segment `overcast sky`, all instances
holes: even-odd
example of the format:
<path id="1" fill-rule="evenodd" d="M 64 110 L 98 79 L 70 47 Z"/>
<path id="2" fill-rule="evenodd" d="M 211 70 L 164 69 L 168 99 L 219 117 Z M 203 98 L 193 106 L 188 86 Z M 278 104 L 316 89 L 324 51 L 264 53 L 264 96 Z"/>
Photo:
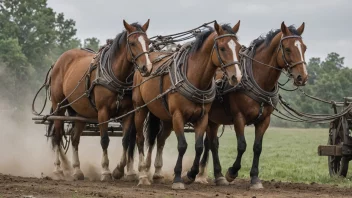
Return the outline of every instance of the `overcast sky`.
<path id="1" fill-rule="evenodd" d="M 310 57 L 321 57 L 323 60 L 329 52 L 336 52 L 345 57 L 345 65 L 352 67 L 352 37 L 351 33 L 352 27 L 351 21 L 352 17 L 352 1 L 346 0 L 297 0 L 291 1 L 273 0 L 165 0 L 48 0 L 48 5 L 53 8 L 56 12 L 63 12 L 66 18 L 71 18 L 76 21 L 77 35 L 80 39 L 91 37 L 98 37 L 103 43 L 108 38 L 113 38 L 117 34 L 123 30 L 123 19 L 130 23 L 137 22 L 144 24 L 149 17 L 151 21 L 148 32 L 149 37 L 158 34 L 164 34 L 180 32 L 196 27 L 206 22 L 216 20 L 220 23 L 229 23 L 232 25 L 236 24 L 238 20 L 241 20 L 241 26 L 238 34 L 241 44 L 247 45 L 254 39 L 272 29 L 278 29 L 283 20 L 287 26 L 293 24 L 298 28 L 304 21 L 306 24 L 303 39 L 308 48 L 306 55 L 307 62 Z"/>

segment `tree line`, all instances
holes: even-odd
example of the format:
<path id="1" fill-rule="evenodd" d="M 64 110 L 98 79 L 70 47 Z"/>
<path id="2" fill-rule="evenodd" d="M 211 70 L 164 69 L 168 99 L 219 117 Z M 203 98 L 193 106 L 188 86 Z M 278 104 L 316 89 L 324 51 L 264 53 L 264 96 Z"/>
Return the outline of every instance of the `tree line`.
<path id="1" fill-rule="evenodd" d="M 49 68 L 63 52 L 73 48 L 87 47 L 97 51 L 100 41 L 96 38 L 88 38 L 84 40 L 83 45 L 76 35 L 75 21 L 71 19 L 66 19 L 63 13 L 57 13 L 47 5 L 47 0 L 2 0 L 0 3 L 0 75 L 1 91 L 0 100 L 8 106 L 15 106 L 20 109 L 29 104 L 30 98 L 24 97 L 32 94 L 43 82 L 45 75 Z M 0 106 L 0 108 L 9 108 Z"/>
<path id="2" fill-rule="evenodd" d="M 0 105 L 0 110 L 13 107 L 18 109 L 22 109 L 30 103 L 34 94 L 43 82 L 46 73 L 50 67 L 62 53 L 70 49 L 84 47 L 90 48 L 94 50 L 98 50 L 100 41 L 96 38 L 86 38 L 83 42 L 75 36 L 77 31 L 74 20 L 65 18 L 64 13 L 57 13 L 47 5 L 47 0 L 2 0 L 0 3 L 0 82 L 2 86 L 0 88 L 0 102 L 8 104 L 5 107 Z M 327 100 L 334 100 L 341 101 L 344 96 L 352 96 L 352 70 L 344 65 L 344 58 L 332 51 L 323 61 L 319 58 L 311 58 L 308 63 L 307 67 L 309 75 L 309 79 L 307 85 L 302 89 L 309 94 Z M 280 89 L 280 93 L 291 106 L 300 111 L 310 113 L 333 113 L 330 105 L 309 99 L 297 91 L 293 92 L 287 92 Z M 321 125 L 316 125 L 304 123 L 294 123 L 281 120 L 272 117 L 272 126 L 291 127 L 315 127 Z M 289 89 L 293 89 L 290 81 L 285 87 Z M 283 74 L 279 82 L 287 82 Z"/>

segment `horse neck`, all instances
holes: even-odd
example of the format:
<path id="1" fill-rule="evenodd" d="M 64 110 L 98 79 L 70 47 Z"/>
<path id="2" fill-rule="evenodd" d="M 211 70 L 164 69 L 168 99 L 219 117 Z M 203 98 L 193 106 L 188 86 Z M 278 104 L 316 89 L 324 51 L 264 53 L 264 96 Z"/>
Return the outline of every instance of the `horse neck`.
<path id="1" fill-rule="evenodd" d="M 209 88 L 212 82 L 215 73 L 217 68 L 213 63 L 211 57 L 212 50 L 214 43 L 214 32 L 213 34 L 209 36 L 201 48 L 196 52 L 189 56 L 188 63 L 187 78 L 192 84 L 194 86 L 201 90 L 205 90 Z"/>
<path id="2" fill-rule="evenodd" d="M 279 42 L 281 37 L 281 33 L 280 33 L 274 37 L 270 45 L 271 46 L 265 47 L 265 43 L 263 43 L 261 47 L 258 48 L 254 57 L 254 59 L 259 61 L 260 62 L 270 65 L 278 69 L 275 69 L 253 61 L 252 69 L 254 78 L 258 85 L 264 90 L 269 92 L 274 90 L 275 87 L 278 82 L 279 78 L 281 74 L 281 70 L 278 70 L 280 68 L 277 62 L 277 57 L 278 55 L 277 50 L 279 46 Z"/>
<path id="3" fill-rule="evenodd" d="M 122 44 L 120 47 L 122 48 L 114 55 L 113 56 L 111 60 L 112 60 L 112 70 L 116 78 L 122 82 L 126 82 L 128 77 L 130 76 L 132 71 L 131 68 L 133 67 L 131 62 L 127 60 L 127 49 L 126 44 Z"/>

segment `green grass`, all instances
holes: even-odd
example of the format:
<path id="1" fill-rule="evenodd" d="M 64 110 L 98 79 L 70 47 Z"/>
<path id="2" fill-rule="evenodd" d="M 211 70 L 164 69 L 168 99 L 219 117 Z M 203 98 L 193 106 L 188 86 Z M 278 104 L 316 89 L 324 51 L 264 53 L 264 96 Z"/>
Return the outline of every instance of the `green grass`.
<path id="1" fill-rule="evenodd" d="M 298 129 L 292 128 L 288 129 L 280 128 L 269 128 L 264 136 L 262 153 L 260 158 L 259 169 L 259 177 L 264 180 L 270 180 L 309 183 L 313 182 L 318 183 L 329 184 L 352 187 L 351 175 L 348 175 L 347 178 L 330 178 L 328 169 L 327 157 L 318 156 L 317 151 L 318 144 L 326 145 L 328 136 L 328 129 Z M 219 151 L 222 168 L 222 172 L 225 174 L 228 167 L 232 166 L 237 154 L 237 142 L 235 132 L 228 127 L 224 134 L 220 139 L 220 146 Z M 242 167 L 239 173 L 239 178 L 248 178 L 252 163 L 253 155 L 254 127 L 247 127 L 245 135 L 247 144 L 247 149 L 242 159 Z M 177 156 L 176 141 L 175 135 L 172 135 L 169 139 L 165 149 L 169 152 L 171 149 L 175 157 Z M 187 134 L 188 147 L 187 152 L 187 156 L 194 156 L 194 134 Z M 211 156 L 208 168 L 209 176 L 213 177 L 213 170 Z"/>

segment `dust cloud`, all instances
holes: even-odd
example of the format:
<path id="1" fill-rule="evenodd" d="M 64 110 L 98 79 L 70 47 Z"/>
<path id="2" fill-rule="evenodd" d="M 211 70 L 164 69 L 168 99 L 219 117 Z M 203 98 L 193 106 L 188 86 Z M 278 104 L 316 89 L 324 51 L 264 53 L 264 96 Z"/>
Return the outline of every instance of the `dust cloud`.
<path id="1" fill-rule="evenodd" d="M 21 112 L 24 118 L 20 120 L 14 119 L 10 116 L 11 112 L 4 110 L 0 110 L 0 173 L 5 174 L 10 174 L 15 176 L 34 177 L 53 176 L 52 172 L 54 168 L 54 153 L 51 146 L 51 141 L 45 138 L 46 126 L 34 124 L 33 117 L 28 107 L 27 111 Z M 99 180 L 101 171 L 101 158 L 102 152 L 100 144 L 100 137 L 81 137 L 79 148 L 79 153 L 82 170 L 88 180 Z M 165 146 L 163 158 L 163 173 L 166 180 L 173 180 L 173 170 L 175 166 L 177 158 L 177 144 L 174 132 L 167 141 Z M 121 158 L 122 146 L 122 139 L 119 137 L 110 137 L 110 144 L 108 149 L 108 153 L 110 162 L 110 169 L 112 172 Z M 194 151 L 187 151 L 184 157 L 183 167 L 184 173 L 189 170 L 193 161 Z M 138 151 L 136 148 L 134 162 L 135 170 L 138 171 Z M 153 153 L 152 162 L 150 173 L 154 174 L 154 163 L 156 148 Z M 71 147 L 66 154 L 70 165 L 72 152 Z M 193 146 L 189 144 L 189 150 L 192 150 Z"/>
<path id="2" fill-rule="evenodd" d="M 17 176 L 33 177 L 52 176 L 52 172 L 54 168 L 54 153 L 51 144 L 51 140 L 45 137 L 46 130 L 46 126 L 34 124 L 33 117 L 30 110 L 22 112 L 25 116 L 20 120 L 16 120 L 10 117 L 11 111 L 4 110 L 0 110 L 0 173 L 5 174 L 9 174 Z M 100 165 L 102 152 L 99 137 L 81 137 L 81 141 L 79 149 L 81 168 L 86 177 L 93 180 L 100 179 Z M 121 156 L 121 138 L 117 138 L 111 137 L 110 145 L 108 150 L 109 154 L 111 171 L 114 169 Z M 67 153 L 67 157 L 70 161 L 72 151 L 71 146 Z"/>

